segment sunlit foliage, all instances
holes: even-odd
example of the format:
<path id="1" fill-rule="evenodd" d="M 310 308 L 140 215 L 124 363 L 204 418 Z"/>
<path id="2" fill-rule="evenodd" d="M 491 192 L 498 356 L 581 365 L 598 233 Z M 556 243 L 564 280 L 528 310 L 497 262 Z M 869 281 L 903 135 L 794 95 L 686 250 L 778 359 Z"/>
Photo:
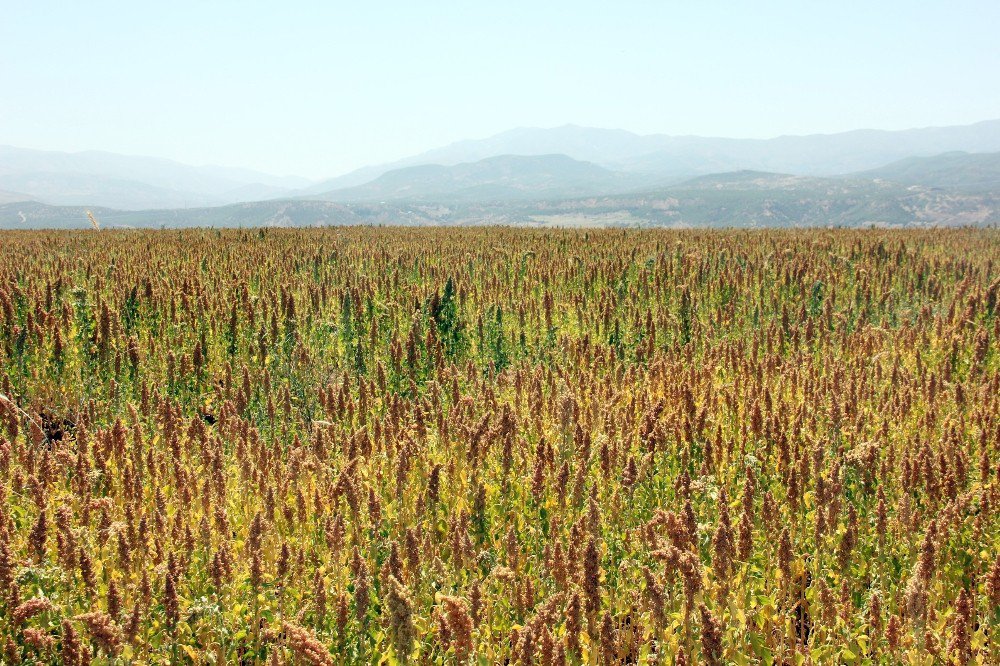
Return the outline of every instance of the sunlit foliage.
<path id="1" fill-rule="evenodd" d="M 15 232 L 0 235 L 0 657 L 2 663 L 593 664 L 1000 663 L 1000 234 L 991 230 L 700 232 L 330 228 L 305 230 Z"/>

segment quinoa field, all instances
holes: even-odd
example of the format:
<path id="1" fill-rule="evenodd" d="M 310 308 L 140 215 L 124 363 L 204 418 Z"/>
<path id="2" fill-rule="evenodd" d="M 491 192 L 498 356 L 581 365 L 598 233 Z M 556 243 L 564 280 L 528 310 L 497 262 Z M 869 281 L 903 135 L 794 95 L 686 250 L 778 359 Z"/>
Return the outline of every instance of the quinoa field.
<path id="1" fill-rule="evenodd" d="M 1000 234 L 995 230 L 685 231 L 349 228 L 1 233 L 0 245 L 0 663 L 7 664 L 708 664 L 1000 664 Z"/>

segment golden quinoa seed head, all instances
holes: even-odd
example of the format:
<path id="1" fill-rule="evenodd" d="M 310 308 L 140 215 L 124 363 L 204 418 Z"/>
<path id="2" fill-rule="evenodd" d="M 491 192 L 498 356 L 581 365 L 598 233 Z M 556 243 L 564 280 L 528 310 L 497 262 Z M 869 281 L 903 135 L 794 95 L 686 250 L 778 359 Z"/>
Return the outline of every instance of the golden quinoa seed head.
<path id="1" fill-rule="evenodd" d="M 94 645 L 104 651 L 107 655 L 112 656 L 118 654 L 122 639 L 121 630 L 108 614 L 98 611 L 78 615 L 73 619 L 83 624 L 90 636 Z"/>
<path id="2" fill-rule="evenodd" d="M 971 595 L 967 589 L 962 589 L 955 604 L 954 613 L 951 625 L 951 635 L 948 641 L 947 650 L 950 657 L 960 664 L 968 664 L 972 659 L 972 651 L 971 636 L 973 629 L 973 609 Z"/>
<path id="3" fill-rule="evenodd" d="M 409 592 L 395 576 L 390 575 L 386 583 L 386 590 L 384 596 L 387 609 L 387 616 L 386 620 L 388 631 L 392 638 L 394 652 L 396 659 L 403 663 L 408 663 L 416 636 L 416 630 L 413 623 L 413 610 Z"/>
<path id="4" fill-rule="evenodd" d="M 719 621 L 704 604 L 699 604 L 699 611 L 701 630 L 701 638 L 702 656 L 706 664 L 714 666 L 722 663 L 722 642 L 723 626 Z"/>

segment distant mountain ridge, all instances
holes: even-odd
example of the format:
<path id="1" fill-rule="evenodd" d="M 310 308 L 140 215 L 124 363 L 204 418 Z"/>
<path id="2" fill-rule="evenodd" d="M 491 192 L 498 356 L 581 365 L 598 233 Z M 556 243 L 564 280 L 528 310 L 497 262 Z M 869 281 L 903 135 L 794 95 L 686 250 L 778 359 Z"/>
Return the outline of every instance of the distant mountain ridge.
<path id="1" fill-rule="evenodd" d="M 988 153 L 971 153 L 956 151 L 928 157 L 911 157 L 871 170 L 855 175 L 859 177 L 876 178 L 911 185 L 942 188 L 951 188 L 970 191 L 1000 190 L 1000 152 Z"/>
<path id="2" fill-rule="evenodd" d="M 3 190 L 0 190 L 0 204 L 31 201 L 33 200 L 32 196 L 22 193 Z"/>
<path id="3" fill-rule="evenodd" d="M 535 199 L 424 201 L 409 199 L 370 201 L 272 200 L 184 210 L 138 211 L 94 210 L 103 227 L 209 227 L 351 225 L 360 224 L 417 226 L 441 225 L 500 224 L 528 226 L 618 226 L 681 228 L 688 227 L 773 227 L 888 226 L 892 227 L 982 225 L 1000 223 L 1000 194 L 905 185 L 878 179 L 802 176 L 749 171 L 704 176 L 668 186 L 595 196 Z M 0 205 L 0 228 L 87 228 L 89 224 L 83 207 L 56 207 L 34 202 Z"/>
<path id="4" fill-rule="evenodd" d="M 279 196 L 307 185 L 311 182 L 303 178 L 274 176 L 249 170 L 213 166 L 195 167 L 160 158 L 122 155 L 98 151 L 89 151 L 73 153 L 0 146 L 0 190 L 13 190 L 53 204 L 73 204 L 133 209 L 217 205 L 241 200 L 247 191 L 252 191 L 256 197 L 267 191 Z"/>
<path id="5" fill-rule="evenodd" d="M 999 119 L 961 126 L 933 127 L 897 131 L 881 130 L 858 130 L 842 133 L 776 137 L 769 139 L 742 139 L 655 134 L 641 135 L 623 130 L 582 127 L 573 125 L 551 128 L 518 128 L 479 140 L 465 140 L 387 164 L 365 167 L 345 175 L 319 182 L 303 190 L 301 195 L 314 195 L 364 184 L 391 170 L 425 164 L 452 165 L 476 161 L 500 155 L 532 155 L 561 154 L 617 171 L 642 174 L 675 181 L 699 175 L 748 169 L 762 171 L 827 176 L 873 169 L 907 157 L 934 155 L 952 151 L 979 152 L 1000 152 L 1000 123 Z"/>
<path id="6" fill-rule="evenodd" d="M 32 172 L 26 173 L 0 175 L 0 187 L 6 190 L 31 193 L 31 198 L 55 205 L 93 205 L 135 210 L 139 209 L 202 206 L 218 204 L 220 200 L 210 195 L 192 192 L 183 192 L 129 179 L 71 172 L 60 173 Z"/>
<path id="7" fill-rule="evenodd" d="M 992 120 L 966 126 L 925 128 L 899 131 L 859 130 L 844 133 L 778 137 L 764 140 L 722 139 L 702 139 L 695 137 L 679 137 L 671 140 L 671 145 L 645 155 L 623 160 L 616 165 L 627 170 L 653 171 L 661 174 L 691 172 L 708 173 L 746 169 L 817 176 L 831 176 L 873 169 L 894 161 L 909 157 L 931 156 L 951 151 L 982 152 L 1000 151 L 1000 120 Z"/>
<path id="8" fill-rule="evenodd" d="M 451 201 L 496 201 L 606 194 L 650 184 L 650 179 L 607 169 L 592 163 L 573 159 L 564 154 L 531 156 L 503 155 L 448 166 L 430 164 L 394 169 L 363 185 L 321 193 L 311 198 L 333 201 L 426 200 Z"/>
<path id="9" fill-rule="evenodd" d="M 568 125 L 551 129 L 516 129 L 481 140 L 462 141 L 390 164 L 370 167 L 320 183 L 219 167 L 193 167 L 166 160 L 96 152 L 64 153 L 0 147 L 0 224 L 16 227 L 81 224 L 81 209 L 101 209 L 110 226 L 211 225 L 505 223 L 614 224 L 822 224 L 825 210 L 827 224 L 986 224 L 996 221 L 1000 186 L 1000 119 L 965 126 L 891 131 L 862 130 L 830 135 L 790 136 L 756 140 L 649 135 Z"/>

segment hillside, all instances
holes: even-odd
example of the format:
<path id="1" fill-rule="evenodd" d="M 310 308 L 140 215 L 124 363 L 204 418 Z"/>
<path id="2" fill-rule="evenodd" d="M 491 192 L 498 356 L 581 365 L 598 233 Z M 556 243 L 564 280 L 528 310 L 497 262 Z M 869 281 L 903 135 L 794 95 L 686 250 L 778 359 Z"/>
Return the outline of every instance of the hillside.
<path id="1" fill-rule="evenodd" d="M 16 202 L 28 201 L 33 200 L 31 196 L 17 192 L 4 190 L 0 190 L 0 204 L 4 204 Z"/>
<path id="2" fill-rule="evenodd" d="M 485 203 L 600 196 L 680 182 L 693 177 L 742 170 L 815 176 L 850 174 L 930 187 L 983 191 L 998 184 L 997 167 L 986 158 L 968 157 L 981 162 L 964 164 L 961 155 L 937 158 L 942 153 L 1000 151 L 1000 119 L 971 125 L 894 131 L 866 130 L 825 135 L 785 136 L 765 140 L 640 134 L 619 130 L 568 125 L 549 129 L 519 128 L 479 140 L 461 141 L 388 164 L 368 166 L 345 175 L 313 184 L 302 178 L 277 176 L 244 169 L 185 165 L 170 160 L 91 151 L 72 153 L 0 146 L 0 190 L 52 205 L 106 207 L 122 210 L 180 209 L 293 198 L 356 202 L 366 201 L 473 202 Z"/>
<path id="3" fill-rule="evenodd" d="M 221 199 L 208 195 L 163 188 L 134 180 L 89 174 L 33 172 L 0 175 L 0 188 L 30 193 L 30 198 L 54 205 L 85 205 L 136 210 L 157 208 L 217 205 Z"/>
<path id="4" fill-rule="evenodd" d="M 579 196 L 607 193 L 628 189 L 644 183 L 644 179 L 612 171 L 588 162 L 576 160 L 564 155 L 519 156 L 504 155 L 452 166 L 438 165 L 423 165 L 392 170 L 363 185 L 319 194 L 314 198 L 335 201 L 431 200 L 444 201 L 492 201 Z"/>
<path id="5" fill-rule="evenodd" d="M 969 125 L 922 128 L 898 131 L 860 130 L 839 133 L 776 137 L 769 139 L 747 139 L 656 134 L 642 135 L 622 130 L 569 125 L 553 128 L 517 128 L 484 139 L 461 141 L 387 164 L 368 166 L 336 178 L 326 180 L 302 190 L 301 195 L 314 195 L 364 184 L 391 170 L 426 164 L 455 165 L 503 155 L 533 155 L 562 154 L 577 160 L 588 161 L 612 170 L 649 175 L 664 181 L 742 169 L 827 176 L 873 169 L 907 157 L 934 155 L 952 151 L 982 152 L 1000 150 L 1000 120 L 991 120 Z"/>
<path id="6" fill-rule="evenodd" d="M 675 185 L 636 192 L 580 197 L 483 201 L 415 201 L 333 202 L 310 200 L 274 200 L 203 208 L 139 211 L 94 210 L 103 227 L 222 227 L 351 225 L 359 224 L 412 226 L 505 224 L 523 226 L 755 227 L 961 226 L 1000 223 L 1000 197 L 996 194 L 901 185 L 870 180 L 802 177 L 754 172 L 739 172 L 700 178 Z M 89 225 L 84 208 L 49 206 L 35 202 L 0 205 L 0 228 L 85 228 Z"/>
<path id="7" fill-rule="evenodd" d="M 310 181 L 294 177 L 281 177 L 248 170 L 209 166 L 198 167 L 158 158 L 121 155 L 97 151 L 71 153 L 0 146 L 0 189 L 23 192 L 30 197 L 53 204 L 70 205 L 107 206 L 124 209 L 144 209 L 162 207 L 184 207 L 198 205 L 216 205 L 265 196 L 282 196 L 293 189 L 305 186 Z"/>
<path id="8" fill-rule="evenodd" d="M 984 153 L 949 152 L 944 154 L 928 157 L 910 157 L 879 168 L 856 174 L 855 177 L 877 178 L 902 184 L 938 188 L 951 188 L 970 191 L 1000 190 L 1000 152 Z"/>
<path id="9" fill-rule="evenodd" d="M 687 137 L 673 137 L 668 145 L 644 155 L 619 160 L 606 165 L 613 168 L 658 173 L 662 175 L 678 175 L 687 172 L 693 175 L 745 169 L 817 176 L 827 176 L 851 173 L 877 168 L 900 159 L 917 156 L 930 156 L 952 151 L 982 152 L 987 151 L 1000 151 L 1000 119 L 967 126 L 916 129 L 901 131 L 862 130 L 841 133 L 798 136 L 785 136 L 764 140 Z"/>
<path id="10" fill-rule="evenodd" d="M 552 224 L 590 224 L 610 220 L 646 226 L 697 227 L 780 227 L 935 226 L 980 225 L 1000 222 L 1000 197 L 995 193 L 977 193 L 914 188 L 857 179 L 815 178 L 753 172 L 737 172 L 695 179 L 665 188 L 637 193 L 548 202 L 537 202 L 521 210 L 533 219 Z"/>
<path id="11" fill-rule="evenodd" d="M 317 201 L 289 201 L 285 200 L 233 204 L 225 206 L 134 211 L 76 206 L 53 206 L 37 202 L 15 203 L 0 205 L 0 229 L 54 228 L 59 229 L 90 228 L 87 209 L 93 212 L 103 228 L 145 228 L 303 226 L 369 224 L 383 222 L 377 213 L 366 208 L 357 213 L 342 204 Z"/>

